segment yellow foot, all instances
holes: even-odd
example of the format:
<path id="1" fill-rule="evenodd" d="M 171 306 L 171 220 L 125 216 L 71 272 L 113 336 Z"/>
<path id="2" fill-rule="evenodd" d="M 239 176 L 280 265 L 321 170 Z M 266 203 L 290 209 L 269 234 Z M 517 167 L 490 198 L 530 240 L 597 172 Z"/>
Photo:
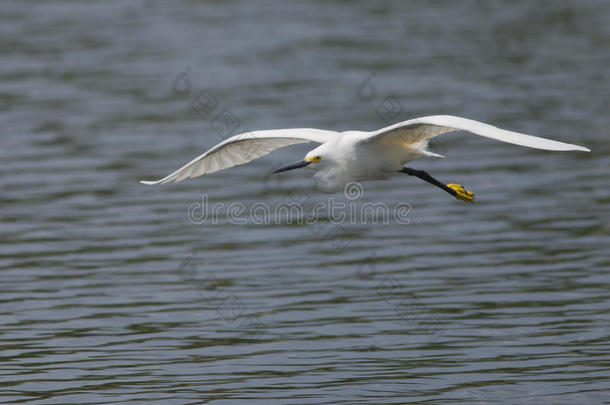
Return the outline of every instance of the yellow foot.
<path id="1" fill-rule="evenodd" d="M 456 184 L 447 184 L 448 187 L 452 189 L 457 193 L 455 196 L 456 199 L 465 201 L 470 202 L 474 202 L 474 194 L 471 192 L 465 189 L 462 185 Z"/>

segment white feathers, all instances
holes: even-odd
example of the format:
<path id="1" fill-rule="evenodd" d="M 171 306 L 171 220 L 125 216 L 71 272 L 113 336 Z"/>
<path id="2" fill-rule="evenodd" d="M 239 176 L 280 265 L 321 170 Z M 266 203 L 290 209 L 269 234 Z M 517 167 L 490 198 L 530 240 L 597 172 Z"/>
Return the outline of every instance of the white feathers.
<path id="1" fill-rule="evenodd" d="M 417 118 L 406 121 L 372 132 L 362 141 L 367 142 L 386 136 L 397 136 L 407 143 L 414 144 L 448 132 L 463 130 L 471 133 L 505 142 L 532 148 L 557 151 L 591 151 L 587 148 L 580 146 L 505 130 L 498 128 L 494 126 L 473 120 L 450 115 L 438 115 Z"/>
<path id="2" fill-rule="evenodd" d="M 381 173 L 372 173 L 376 170 L 395 172 L 401 168 L 403 163 L 418 156 L 441 156 L 426 150 L 428 139 L 444 133 L 461 130 L 505 142 L 532 148 L 559 151 L 591 151 L 584 147 L 505 130 L 480 122 L 454 116 L 438 115 L 418 118 L 406 121 L 372 132 L 351 131 L 340 133 L 332 131 L 302 128 L 292 129 L 257 131 L 236 135 L 220 143 L 167 176 L 157 181 L 140 181 L 150 185 L 182 180 L 186 178 L 199 176 L 246 163 L 285 146 L 312 141 L 325 144 L 334 157 L 334 165 L 349 162 L 351 173 L 369 172 L 369 178 L 379 178 Z M 367 153 L 362 146 L 375 141 L 376 153 Z M 412 158 L 401 160 L 395 164 L 393 157 L 405 155 Z M 362 151 L 361 159 L 353 160 L 354 151 Z M 332 172 L 327 160 L 322 158 L 325 167 Z M 337 142 L 326 144 L 328 140 L 337 140 Z"/>
<path id="3" fill-rule="evenodd" d="M 167 176 L 157 181 L 140 181 L 148 185 L 161 184 L 173 181 L 177 182 L 186 178 L 199 176 L 246 163 L 265 155 L 276 149 L 299 143 L 313 142 L 324 143 L 337 132 L 323 130 L 301 128 L 299 129 L 291 129 L 256 131 L 236 135 L 220 143 Z"/>

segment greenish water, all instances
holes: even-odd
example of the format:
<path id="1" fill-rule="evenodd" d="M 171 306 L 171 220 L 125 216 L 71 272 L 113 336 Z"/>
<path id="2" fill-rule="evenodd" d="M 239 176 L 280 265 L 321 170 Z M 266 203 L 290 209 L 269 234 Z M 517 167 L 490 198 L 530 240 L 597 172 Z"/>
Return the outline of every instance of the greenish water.
<path id="1" fill-rule="evenodd" d="M 610 3 L 600 1 L 426 2 L 224 2 L 184 1 L 47 2 L 5 1 L 0 6 L 1 205 L 0 306 L 2 356 L 0 402 L 41 404 L 88 403 L 245 403 L 471 403 L 594 404 L 610 402 L 610 300 L 609 215 Z M 248 210 L 261 201 L 276 207 L 280 202 L 327 203 L 329 197 L 314 190 L 310 171 L 271 177 L 269 171 L 303 156 L 310 146 L 297 145 L 242 167 L 156 189 L 138 184 L 138 180 L 162 177 L 235 131 L 292 127 L 374 130 L 391 122 L 431 114 L 454 114 L 489 122 L 505 128 L 591 147 L 593 154 L 534 151 L 461 133 L 437 139 L 434 149 L 448 158 L 413 163 L 444 181 L 464 184 L 478 195 L 476 205 L 460 203 L 435 188 L 408 176 L 364 184 L 358 199 L 335 195 L 336 201 L 361 207 L 367 203 L 408 204 L 407 222 L 334 221 L 323 215 L 314 223 L 235 221 L 225 212 L 214 220 L 195 221 L 186 214 L 206 197 L 207 205 L 240 203 Z"/>

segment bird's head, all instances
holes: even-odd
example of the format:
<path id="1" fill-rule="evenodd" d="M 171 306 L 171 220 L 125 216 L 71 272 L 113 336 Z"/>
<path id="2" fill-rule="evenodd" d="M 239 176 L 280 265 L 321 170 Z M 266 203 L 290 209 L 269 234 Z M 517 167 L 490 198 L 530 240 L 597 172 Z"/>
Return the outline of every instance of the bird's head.
<path id="1" fill-rule="evenodd" d="M 314 165 L 319 163 L 322 161 L 323 157 L 319 152 L 312 151 L 305 156 L 304 160 Z"/>
<path id="2" fill-rule="evenodd" d="M 314 149 L 314 150 L 309 152 L 302 161 L 301 161 L 284 166 L 272 172 L 275 173 L 273 174 L 300 168 L 312 165 L 316 165 L 323 160 L 323 155 Z"/>

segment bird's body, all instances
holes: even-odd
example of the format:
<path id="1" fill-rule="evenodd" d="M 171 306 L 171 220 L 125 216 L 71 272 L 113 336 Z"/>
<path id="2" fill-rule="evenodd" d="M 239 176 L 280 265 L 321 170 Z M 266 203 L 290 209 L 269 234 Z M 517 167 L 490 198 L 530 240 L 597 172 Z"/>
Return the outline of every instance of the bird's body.
<path id="1" fill-rule="evenodd" d="M 202 175 L 249 162 L 276 149 L 294 144 L 313 141 L 321 144 L 308 153 L 303 161 L 278 169 L 276 173 L 307 166 L 316 169 L 314 180 L 318 190 L 330 193 L 341 191 L 348 182 L 383 179 L 399 173 L 404 173 L 418 177 L 443 189 L 458 199 L 472 202 L 475 197 L 461 186 L 453 184 L 444 185 L 425 172 L 404 167 L 405 163 L 424 156 L 443 157 L 427 150 L 429 139 L 444 133 L 463 130 L 485 137 L 532 148 L 559 151 L 589 151 L 589 149 L 579 146 L 504 130 L 477 121 L 453 116 L 439 115 L 418 118 L 406 121 L 373 132 L 355 131 L 340 132 L 312 129 L 293 129 L 258 131 L 236 135 L 222 142 L 169 175 L 157 181 L 141 181 L 145 184 L 159 184 Z"/>
<path id="2" fill-rule="evenodd" d="M 329 193 L 333 193 L 343 190 L 345 185 L 350 182 L 360 182 L 368 180 L 382 180 L 396 174 L 404 164 L 424 155 L 414 147 L 398 147 L 387 140 L 379 142 L 359 142 L 358 139 L 364 140 L 367 133 L 359 131 L 347 131 L 338 134 L 331 140 L 312 150 L 308 155 L 324 157 L 318 164 L 308 166 L 315 169 L 314 180 L 317 189 Z"/>

